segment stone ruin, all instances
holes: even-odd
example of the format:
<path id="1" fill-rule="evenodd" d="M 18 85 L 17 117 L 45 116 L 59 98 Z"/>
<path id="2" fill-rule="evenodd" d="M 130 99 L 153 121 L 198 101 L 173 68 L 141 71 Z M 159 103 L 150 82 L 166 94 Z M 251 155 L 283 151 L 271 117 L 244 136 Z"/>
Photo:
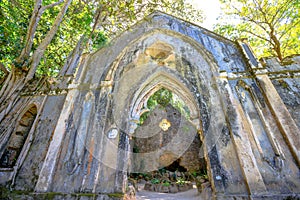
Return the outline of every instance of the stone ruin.
<path id="1" fill-rule="evenodd" d="M 300 192 L 300 77 L 300 56 L 293 57 L 283 66 L 274 58 L 263 59 L 259 63 L 245 40 L 231 41 L 205 29 L 157 11 L 95 53 L 82 56 L 81 59 L 63 67 L 55 85 L 47 92 L 24 92 L 12 112 L 0 114 L 5 116 L 0 125 L 0 170 L 1 198 L 42 199 L 46 198 L 65 199 L 126 199 L 129 173 L 154 171 L 176 163 L 190 172 L 198 167 L 206 170 L 214 199 L 284 199 L 299 198 Z M 184 103 L 189 113 L 188 118 L 169 105 L 160 110 L 159 106 L 153 109 L 143 124 L 139 123 L 141 116 L 149 110 L 146 103 L 151 96 L 162 88 L 170 91 Z"/>

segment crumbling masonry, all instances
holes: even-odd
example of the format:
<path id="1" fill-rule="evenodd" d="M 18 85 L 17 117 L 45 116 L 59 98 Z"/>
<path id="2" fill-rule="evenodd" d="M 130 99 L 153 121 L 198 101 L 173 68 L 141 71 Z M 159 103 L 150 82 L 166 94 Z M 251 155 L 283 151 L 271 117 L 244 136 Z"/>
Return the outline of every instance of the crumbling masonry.
<path id="1" fill-rule="evenodd" d="M 78 63 L 62 69 L 60 79 L 63 81 L 47 93 L 24 93 L 14 110 L 6 114 L 0 125 L 0 185 L 15 191 L 23 191 L 27 199 L 52 194 L 58 198 L 71 199 L 91 198 L 104 199 L 125 198 L 127 179 L 127 172 L 134 170 L 135 162 L 132 151 L 131 140 L 139 126 L 138 121 L 145 108 L 145 103 L 152 94 L 162 88 L 170 90 L 182 100 L 190 111 L 190 119 L 181 121 L 188 124 L 193 133 L 198 134 L 203 145 L 201 147 L 205 159 L 214 199 L 246 199 L 250 197 L 254 199 L 281 199 L 300 196 L 300 57 L 292 57 L 287 65 L 281 66 L 277 60 L 273 58 L 257 61 L 246 41 L 241 40 L 234 42 L 205 29 L 162 13 L 155 13 L 115 39 L 109 44 L 93 54 L 84 55 Z M 161 167 L 159 158 L 166 157 L 183 145 L 190 144 L 183 129 L 178 128 L 177 141 L 171 144 L 167 155 L 163 148 L 159 154 L 154 154 L 149 157 L 154 166 L 137 166 L 153 170 Z M 17 194 L 7 192 L 12 196 Z"/>

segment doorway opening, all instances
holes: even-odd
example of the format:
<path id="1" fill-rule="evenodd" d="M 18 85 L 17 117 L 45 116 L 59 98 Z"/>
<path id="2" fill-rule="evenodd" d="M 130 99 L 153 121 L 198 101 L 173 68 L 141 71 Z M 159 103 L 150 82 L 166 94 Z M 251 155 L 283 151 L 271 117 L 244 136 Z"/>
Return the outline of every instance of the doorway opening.
<path id="1" fill-rule="evenodd" d="M 6 148 L 1 156 L 0 161 L 0 168 L 13 168 L 15 165 L 22 150 L 26 140 L 34 121 L 37 114 L 37 107 L 34 105 L 29 108 L 21 118 L 18 123 L 16 129 L 11 136 L 6 147 Z"/>
<path id="2" fill-rule="evenodd" d="M 151 95 L 146 101 L 143 108 L 144 112 L 140 116 L 138 126 L 133 135 L 131 144 L 133 154 L 131 163 L 133 171 L 129 175 L 129 182 L 134 185 L 141 183 L 144 185 L 144 190 L 168 193 L 175 193 L 185 191 L 193 188 L 193 184 L 195 185 L 198 179 L 208 180 L 206 172 L 206 163 L 203 155 L 201 155 L 200 149 L 202 143 L 195 127 L 190 121 L 190 111 L 184 102 L 178 96 L 167 89 L 161 88 Z"/>

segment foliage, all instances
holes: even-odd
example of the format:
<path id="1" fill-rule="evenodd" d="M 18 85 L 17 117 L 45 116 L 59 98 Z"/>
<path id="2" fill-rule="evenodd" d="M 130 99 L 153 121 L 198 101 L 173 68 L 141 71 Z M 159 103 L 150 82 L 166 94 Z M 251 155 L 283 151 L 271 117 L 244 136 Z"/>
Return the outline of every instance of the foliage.
<path id="1" fill-rule="evenodd" d="M 71 52 L 76 45 L 82 34 L 90 35 L 92 31 L 91 24 L 93 20 L 94 11 L 96 8 L 96 6 L 91 4 L 85 4 L 84 1 L 73 0 L 57 32 L 45 52 L 38 69 L 36 75 L 42 75 L 55 76 L 63 65 L 70 52 Z M 55 7 L 46 11 L 43 15 L 40 22 L 41 26 L 37 29 L 36 36 L 36 45 L 40 44 L 41 40 L 49 29 L 49 25 L 53 23 L 55 17 L 59 11 L 59 7 Z M 96 49 L 101 46 L 107 41 L 107 37 L 103 31 L 97 30 L 91 35 L 91 39 L 93 42 L 90 47 L 92 50 Z M 44 26 L 44 24 L 48 24 L 48 26 Z"/>
<path id="2" fill-rule="evenodd" d="M 202 170 L 198 172 L 193 175 L 194 177 L 199 176 L 204 179 L 207 180 L 208 180 L 208 176 L 207 171 L 206 169 L 202 169 Z"/>
<path id="3" fill-rule="evenodd" d="M 300 53 L 300 46 L 298 45 L 300 41 L 300 20 L 299 16 L 300 8 L 300 0 L 219 0 L 224 5 L 223 9 L 226 15 L 221 18 L 224 22 L 215 26 L 214 30 L 222 35 L 233 39 L 246 37 L 258 56 L 275 56 L 280 60 L 287 56 Z M 236 22 L 234 23 L 228 23 L 230 22 Z"/>
<path id="4" fill-rule="evenodd" d="M 171 102 L 171 105 L 175 108 L 182 114 L 183 114 L 186 119 L 190 119 L 190 111 L 189 109 L 185 104 L 178 96 L 174 94 Z"/>
<path id="5" fill-rule="evenodd" d="M 168 171 L 163 167 L 164 168 L 161 168 L 157 171 L 162 175 Z"/>
<path id="6" fill-rule="evenodd" d="M 140 116 L 139 123 L 137 124 L 142 125 L 143 124 L 150 114 L 150 112 L 148 111 L 146 112 L 145 112 Z"/>
<path id="7" fill-rule="evenodd" d="M 164 107 L 168 105 L 171 101 L 172 97 L 173 96 L 171 91 L 167 90 L 168 89 L 161 88 L 161 89 L 157 91 L 148 99 L 147 103 L 147 107 L 151 110 L 155 108 L 158 104 Z"/>
<path id="8" fill-rule="evenodd" d="M 140 120 L 139 123 L 140 125 L 144 123 L 144 122 L 148 117 L 150 115 L 150 111 L 154 110 L 155 107 L 159 105 L 163 107 L 165 107 L 169 104 L 173 106 L 176 109 L 182 114 L 183 114 L 185 118 L 189 119 L 190 117 L 190 112 L 188 108 L 185 104 L 178 96 L 174 94 L 170 91 L 164 88 L 162 88 L 157 91 L 151 96 L 149 98 L 147 102 L 147 109 L 149 109 L 149 111 L 145 112 L 140 116 Z"/>
<path id="9" fill-rule="evenodd" d="M 43 57 L 37 70 L 37 75 L 46 75 L 51 76 L 56 75 L 61 67 L 64 63 L 67 57 L 74 47 L 82 34 L 88 34 L 92 31 L 90 25 L 93 20 L 93 13 L 95 9 L 95 6 L 91 4 L 86 4 L 83 2 L 78 0 L 74 0 L 71 4 L 61 23 L 57 32 L 44 53 Z M 5 64 L 9 69 L 14 65 L 16 66 L 15 60 L 21 53 L 21 51 L 25 44 L 26 34 L 29 27 L 29 21 L 32 14 L 33 1 L 29 0 L 23 0 L 15 1 L 3 0 L 1 3 L 0 47 L 0 62 Z M 31 52 L 35 51 L 46 35 L 54 21 L 61 8 L 61 4 L 45 10 L 41 17 L 39 24 L 35 32 L 35 35 Z M 97 34 L 93 34 L 94 48 L 101 46 L 107 39 L 103 32 L 98 31 Z M 44 0 L 42 4 L 47 5 L 55 2 L 48 0 Z"/>
<path id="10" fill-rule="evenodd" d="M 182 178 L 177 178 L 176 183 L 176 184 L 183 185 L 187 182 L 188 181 L 186 181 Z"/>
<path id="11" fill-rule="evenodd" d="M 152 178 L 150 182 L 153 184 L 159 184 L 160 182 L 160 180 L 156 178 L 153 178 L 153 180 Z"/>
<path id="12" fill-rule="evenodd" d="M 5 63 L 7 67 L 11 66 L 12 62 L 21 52 L 22 48 L 25 38 L 27 30 L 28 24 L 28 20 L 32 11 L 31 8 L 33 5 L 33 1 L 29 0 L 22 0 L 16 1 L 2 0 L 0 3 L 0 62 Z"/>
<path id="13" fill-rule="evenodd" d="M 163 186 L 167 187 L 171 185 L 169 181 L 167 180 L 163 180 L 162 183 Z"/>
<path id="14" fill-rule="evenodd" d="M 81 37 L 84 35 L 85 51 L 93 51 L 101 46 L 115 35 L 126 29 L 134 23 L 155 10 L 159 10 L 170 13 L 188 20 L 202 21 L 202 15 L 201 11 L 193 9 L 191 5 L 186 3 L 185 0 L 174 1 L 168 0 L 153 0 L 149 1 L 139 0 L 128 0 L 124 1 L 110 0 L 34 0 L 1 0 L 0 3 L 1 8 L 0 13 L 0 63 L 3 63 L 9 72 L 13 67 L 22 68 L 26 73 L 30 68 L 31 70 L 28 80 L 34 76 L 55 76 L 63 65 Z M 0 69 L 0 77 L 7 75 L 6 70 Z M 66 12 L 62 12 L 64 7 Z"/>

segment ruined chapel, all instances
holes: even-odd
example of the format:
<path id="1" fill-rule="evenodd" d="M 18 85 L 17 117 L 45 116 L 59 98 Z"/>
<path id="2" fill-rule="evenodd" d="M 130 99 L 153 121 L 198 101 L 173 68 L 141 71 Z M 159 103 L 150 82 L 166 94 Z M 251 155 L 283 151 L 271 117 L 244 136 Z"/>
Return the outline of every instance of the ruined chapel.
<path id="1" fill-rule="evenodd" d="M 8 199 L 44 199 L 50 197 L 56 199 L 126 199 L 126 192 L 130 173 L 142 173 L 154 171 L 175 163 L 189 172 L 204 167 L 211 187 L 212 199 L 300 199 L 300 56 L 290 57 L 284 66 L 274 58 L 268 58 L 258 61 L 245 40 L 232 41 L 198 26 L 160 12 L 155 12 L 120 35 L 95 53 L 83 55 L 80 60 L 73 60 L 61 69 L 57 84 L 52 86 L 48 92 L 24 92 L 15 109 L 8 113 L 0 113 L 4 118 L 0 124 L 0 184 L 2 189 L 0 195 Z M 161 89 L 172 93 L 183 112 L 178 111 L 175 105 L 156 106 L 153 110 L 149 108 L 149 99 Z M 143 123 L 140 118 L 148 113 Z"/>

